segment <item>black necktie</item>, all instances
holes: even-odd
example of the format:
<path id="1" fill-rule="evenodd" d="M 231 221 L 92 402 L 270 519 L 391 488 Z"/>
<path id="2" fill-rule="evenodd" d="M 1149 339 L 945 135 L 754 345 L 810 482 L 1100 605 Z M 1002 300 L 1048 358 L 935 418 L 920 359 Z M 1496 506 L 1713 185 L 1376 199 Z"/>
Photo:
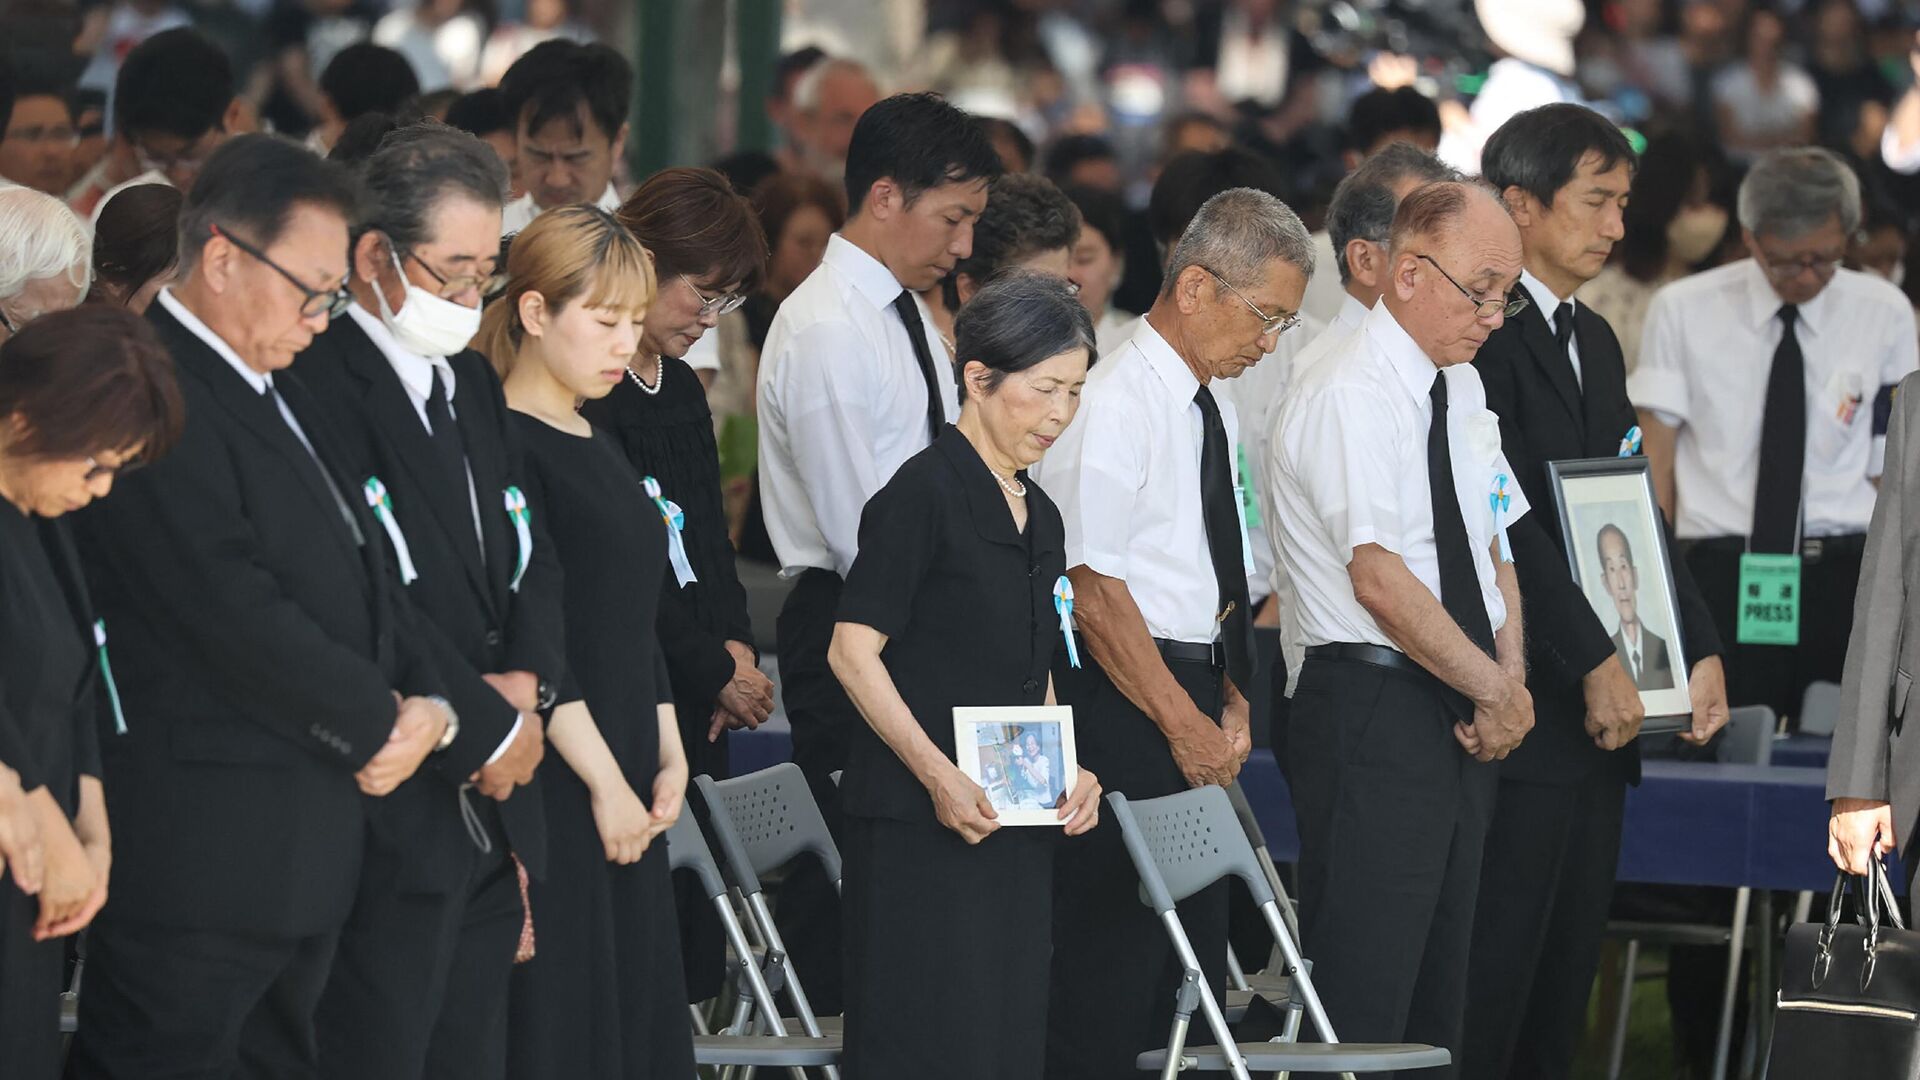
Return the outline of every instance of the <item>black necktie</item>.
<path id="1" fill-rule="evenodd" d="M 1793 553 L 1799 522 L 1807 427 L 1804 359 L 1795 331 L 1797 307 L 1785 304 L 1777 313 L 1783 324 L 1782 336 L 1774 355 L 1767 385 L 1761 431 L 1760 453 L 1749 548 L 1756 553 Z"/>
<path id="2" fill-rule="evenodd" d="M 1571 348 L 1574 330 L 1574 310 L 1571 302 L 1562 302 L 1555 312 L 1555 336 L 1561 356 L 1567 362 L 1569 371 L 1573 374 L 1577 385 L 1583 385 L 1579 368 L 1574 364 Z"/>
<path id="3" fill-rule="evenodd" d="M 306 452 L 331 495 L 356 545 L 364 546 L 365 540 L 357 521 L 338 484 L 303 431 L 296 424 L 288 422 L 287 417 L 293 414 L 290 406 L 285 405 L 281 396 L 270 381 L 262 393 L 262 397 L 276 419 L 288 425 L 289 431 Z"/>
<path id="4" fill-rule="evenodd" d="M 904 290 L 894 300 L 893 305 L 908 333 L 916 359 L 920 367 L 927 389 L 927 413 L 930 439 L 937 439 L 945 420 L 942 395 L 934 361 L 925 333 L 924 324 L 911 292 Z"/>
<path id="5" fill-rule="evenodd" d="M 426 413 L 430 428 L 431 439 L 453 477 L 459 479 L 461 488 L 466 485 L 467 467 L 464 441 L 450 407 L 449 396 L 438 365 L 434 365 L 430 391 L 426 400 Z"/>
<path id="6" fill-rule="evenodd" d="M 1444 372 L 1437 372 L 1430 393 L 1432 412 L 1428 435 L 1428 468 L 1442 606 L 1473 642 L 1490 656 L 1494 654 L 1494 637 L 1483 597 L 1453 475 L 1447 424 L 1448 391 Z"/>
<path id="7" fill-rule="evenodd" d="M 1251 631 L 1251 617 L 1244 550 L 1241 541 L 1236 493 L 1233 484 L 1227 439 L 1219 407 L 1205 384 L 1197 389 L 1194 400 L 1202 412 L 1203 424 L 1200 470 L 1203 521 L 1218 591 L 1220 619 L 1228 673 L 1236 688 L 1250 688 L 1255 662 Z"/>

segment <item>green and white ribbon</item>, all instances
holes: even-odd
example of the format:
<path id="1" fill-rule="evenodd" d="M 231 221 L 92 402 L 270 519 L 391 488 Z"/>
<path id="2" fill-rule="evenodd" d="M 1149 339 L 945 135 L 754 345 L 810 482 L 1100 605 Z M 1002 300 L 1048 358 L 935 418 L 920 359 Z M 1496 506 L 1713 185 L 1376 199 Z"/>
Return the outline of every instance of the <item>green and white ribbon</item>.
<path id="1" fill-rule="evenodd" d="M 668 528 L 669 557 L 680 588 L 698 580 L 687 556 L 682 535 L 684 527 L 684 514 L 681 508 L 663 497 L 661 486 L 653 476 L 646 476 L 643 481 L 646 492 L 659 510 Z"/>
<path id="2" fill-rule="evenodd" d="M 113 711 L 116 733 L 124 735 L 128 730 L 125 720 L 122 704 L 110 665 L 104 619 L 96 621 L 93 628 L 102 679 Z"/>
<path id="3" fill-rule="evenodd" d="M 368 505 L 384 529 L 396 554 L 403 584 L 408 586 L 420 576 L 411 558 L 410 550 L 394 516 L 390 494 L 379 477 L 370 475 L 362 487 Z"/>
<path id="4" fill-rule="evenodd" d="M 517 555 L 515 569 L 510 582 L 510 591 L 517 592 L 530 561 L 533 545 L 530 529 L 530 513 L 527 500 L 521 489 L 516 486 L 510 486 L 504 489 L 504 499 L 505 509 L 514 527 L 517 543 Z"/>

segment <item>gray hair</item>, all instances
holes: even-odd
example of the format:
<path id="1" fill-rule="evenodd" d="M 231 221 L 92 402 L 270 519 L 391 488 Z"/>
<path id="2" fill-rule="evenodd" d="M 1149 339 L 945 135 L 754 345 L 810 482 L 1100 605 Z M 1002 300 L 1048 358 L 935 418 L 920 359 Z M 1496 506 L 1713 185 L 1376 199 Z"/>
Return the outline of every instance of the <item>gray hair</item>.
<path id="1" fill-rule="evenodd" d="M 359 164 L 366 196 L 364 228 L 381 231 L 402 253 L 432 241 L 429 221 L 435 209 L 449 196 L 464 196 L 493 209 L 503 206 L 508 190 L 508 169 L 491 148 L 475 136 L 431 119 L 394 129 L 383 138 L 378 148 Z"/>
<path id="2" fill-rule="evenodd" d="M 1077 348 L 1087 349 L 1089 364 L 1095 359 L 1096 340 L 1092 319 L 1067 281 L 1033 271 L 1014 269 L 1000 273 L 970 299 L 955 318 L 955 377 L 961 380 L 961 397 L 965 401 L 964 370 L 968 361 L 978 361 L 990 369 L 986 387 L 990 393 L 1010 374 L 1026 370 L 1050 358 Z"/>
<path id="3" fill-rule="evenodd" d="M 1770 235 L 1785 240 L 1795 239 L 1837 217 L 1843 231 L 1850 236 L 1859 226 L 1862 215 L 1860 181 L 1851 167 L 1831 151 L 1811 146 L 1775 150 L 1762 156 L 1751 168 L 1739 189 L 1737 203 L 1738 220 L 1744 229 L 1756 235 Z"/>
<path id="4" fill-rule="evenodd" d="M 23 186 L 0 185 L 0 300 L 15 297 L 31 281 L 63 277 L 84 294 L 91 283 L 91 239 L 86 225 L 59 199 Z"/>
<path id="5" fill-rule="evenodd" d="M 1268 263 L 1276 259 L 1298 268 L 1304 277 L 1310 277 L 1315 264 L 1314 243 L 1300 218 L 1278 198 L 1256 189 L 1242 187 L 1226 190 L 1205 201 L 1174 247 L 1163 282 L 1161 296 L 1170 295 L 1184 270 L 1197 265 L 1242 289 L 1266 280 Z"/>
<path id="6" fill-rule="evenodd" d="M 1461 180 L 1459 172 L 1434 156 L 1410 144 L 1396 141 L 1365 160 L 1335 188 L 1326 223 L 1342 285 L 1352 280 L 1345 248 L 1352 239 L 1363 239 L 1386 245 L 1398 201 L 1393 187 L 1410 177 L 1425 183 Z"/>
<path id="7" fill-rule="evenodd" d="M 873 74 L 864 64 L 852 59 L 830 57 L 817 62 L 806 71 L 795 85 L 792 97 L 792 106 L 802 113 L 810 113 L 819 107 L 823 83 L 834 74 L 856 75 L 865 79 L 878 89 L 880 84 Z"/>

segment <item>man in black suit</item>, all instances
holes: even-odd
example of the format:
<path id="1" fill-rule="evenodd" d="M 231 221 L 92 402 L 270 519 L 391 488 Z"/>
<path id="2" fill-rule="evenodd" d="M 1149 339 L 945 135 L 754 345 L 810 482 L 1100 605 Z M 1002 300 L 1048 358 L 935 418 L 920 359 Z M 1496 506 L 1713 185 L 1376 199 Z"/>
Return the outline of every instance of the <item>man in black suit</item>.
<path id="1" fill-rule="evenodd" d="M 347 234 L 358 196 L 351 175 L 296 146 L 257 135 L 232 139 L 210 157 L 181 211 L 181 283 L 161 293 L 148 314 L 176 363 L 189 420 L 177 448 L 152 467 L 122 476 L 114 499 L 80 515 L 78 531 L 101 615 L 115 627 L 114 662 L 127 733 L 103 737 L 102 758 L 117 839 L 112 896 L 90 936 L 88 976 L 68 1075 L 79 1077 L 306 1076 L 316 1068 L 313 1015 L 360 878 L 381 802 L 420 768 L 440 769 L 458 724 L 436 646 L 401 593 L 378 526 L 351 483 L 321 409 L 284 369 L 345 303 Z"/>
<path id="2" fill-rule="evenodd" d="M 503 1077 L 507 984 L 525 916 L 514 855 L 535 875 L 544 868 L 544 816 L 538 791 L 513 793 L 531 780 L 542 753 L 541 707 L 550 707 L 562 667 L 557 565 L 537 515 L 514 521 L 521 466 L 499 381 L 484 357 L 465 348 L 478 327 L 481 300 L 496 273 L 498 221 L 507 186 L 506 168 L 482 141 L 444 125 L 420 124 L 394 131 L 361 163 L 366 217 L 351 251 L 353 305 L 302 353 L 291 371 L 309 387 L 340 434 L 348 480 L 381 501 L 375 517 L 408 557 L 400 563 L 406 592 L 432 630 L 448 638 L 473 698 L 451 695 L 464 725 L 446 755 L 452 769 L 421 773 L 388 800 L 408 811 L 376 835 L 317 1019 L 323 1077 Z"/>
<path id="3" fill-rule="evenodd" d="M 1640 691 L 1673 688 L 1674 679 L 1665 641 L 1647 629 L 1638 614 L 1638 573 L 1627 536 L 1618 526 L 1610 523 L 1603 526 L 1596 535 L 1596 548 L 1600 557 L 1604 585 L 1616 608 L 1620 624 L 1612 637 L 1618 659 Z"/>
<path id="4" fill-rule="evenodd" d="M 1552 515 L 1528 514 L 1509 530 L 1522 592 L 1527 599 L 1528 683 L 1537 714 L 1535 730 L 1504 764 L 1484 855 L 1469 974 L 1466 1035 L 1456 1057 L 1461 1077 L 1539 1080 L 1567 1075 L 1583 1024 L 1617 862 L 1625 788 L 1639 779 L 1638 731 L 1643 717 L 1638 688 L 1617 654 L 1607 629 L 1570 573 L 1566 544 Z M 1521 231 L 1525 268 L 1520 283 L 1532 303 L 1489 337 L 1476 358 L 1515 478 L 1532 506 L 1554 505 L 1545 463 L 1554 460 L 1616 456 L 1635 419 L 1618 342 L 1607 322 L 1570 298 L 1600 271 L 1622 230 L 1621 219 L 1636 161 L 1630 145 L 1612 123 L 1580 105 L 1555 104 L 1520 113 L 1491 136 L 1482 153 L 1483 177 L 1500 192 Z M 1701 743 L 1726 722 L 1727 711 L 1718 637 L 1692 579 L 1676 566 L 1680 626 L 1691 668 L 1692 727 L 1683 737 Z"/>

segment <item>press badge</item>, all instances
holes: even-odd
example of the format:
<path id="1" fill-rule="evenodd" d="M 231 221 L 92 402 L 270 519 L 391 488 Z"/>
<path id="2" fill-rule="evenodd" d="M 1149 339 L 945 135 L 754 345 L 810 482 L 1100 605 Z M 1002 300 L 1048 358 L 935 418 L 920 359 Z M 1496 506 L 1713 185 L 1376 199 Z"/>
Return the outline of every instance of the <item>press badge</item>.
<path id="1" fill-rule="evenodd" d="M 1864 402 L 1864 382 L 1859 372 L 1841 371 L 1835 373 L 1828 383 L 1828 391 L 1835 420 L 1843 426 L 1850 426 L 1858 415 Z"/>
<path id="2" fill-rule="evenodd" d="M 1244 576 L 1251 578 L 1256 574 L 1252 553 L 1249 528 L 1260 524 L 1260 517 L 1257 503 L 1242 481 L 1246 474 L 1245 447 L 1236 445 L 1239 468 L 1234 487 L 1235 502 L 1238 513 L 1239 533 L 1243 558 Z"/>
<path id="3" fill-rule="evenodd" d="M 1796 646 L 1799 642 L 1801 561 L 1799 554 L 1748 553 L 1740 558 L 1736 639 L 1738 644 Z"/>

